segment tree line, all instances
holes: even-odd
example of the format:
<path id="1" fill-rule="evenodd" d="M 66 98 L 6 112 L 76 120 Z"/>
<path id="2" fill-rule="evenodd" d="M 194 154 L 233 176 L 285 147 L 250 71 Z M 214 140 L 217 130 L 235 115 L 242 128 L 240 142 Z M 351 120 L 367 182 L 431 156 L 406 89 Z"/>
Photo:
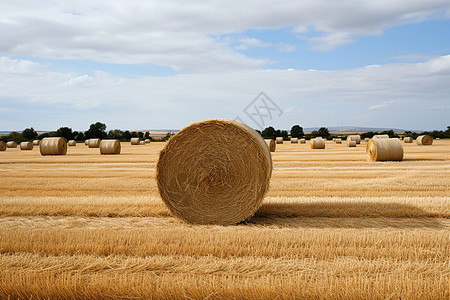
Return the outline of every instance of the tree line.
<path id="1" fill-rule="evenodd" d="M 63 137 L 67 140 L 83 141 L 90 138 L 111 139 L 117 139 L 121 141 L 128 141 L 132 138 L 138 137 L 142 139 L 149 139 L 154 141 L 150 135 L 150 132 L 124 131 L 117 129 L 106 131 L 107 125 L 101 122 L 97 122 L 90 125 L 89 129 L 86 131 L 73 131 L 72 128 L 66 127 L 61 127 L 55 131 L 47 132 L 39 135 L 32 127 L 24 129 L 22 132 L 11 132 L 9 135 L 1 136 L 0 139 L 5 142 L 10 141 L 15 141 L 18 143 L 25 141 L 40 140 L 46 137 Z M 164 138 L 157 140 L 166 140 L 171 136 L 168 132 Z"/>

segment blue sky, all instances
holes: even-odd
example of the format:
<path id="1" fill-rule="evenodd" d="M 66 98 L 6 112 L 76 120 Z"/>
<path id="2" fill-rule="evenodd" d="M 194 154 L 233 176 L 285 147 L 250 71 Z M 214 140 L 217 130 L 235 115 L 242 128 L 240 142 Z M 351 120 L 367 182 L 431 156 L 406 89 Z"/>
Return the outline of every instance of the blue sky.
<path id="1" fill-rule="evenodd" d="M 450 127 L 450 2 L 441 0 L 423 1 L 291 1 L 287 0 L 277 3 L 269 1 L 193 1 L 187 4 L 183 1 L 80 1 L 72 4 L 42 1 L 37 4 L 19 1 L 0 5 L 0 130 L 22 130 L 30 126 L 40 130 L 53 130 L 65 125 L 77 130 L 86 130 L 90 124 L 99 121 L 106 123 L 109 129 L 124 129 L 135 130 L 168 128 L 179 129 L 192 122 L 210 118 L 239 118 L 253 127 L 272 126 L 288 130 L 295 123 L 304 127 L 327 126 L 353 126 L 433 130 Z M 253 100 L 263 90 L 280 110 L 280 116 L 264 117 L 264 124 L 257 124 L 243 111 L 250 103 L 264 112 L 259 99 Z"/>

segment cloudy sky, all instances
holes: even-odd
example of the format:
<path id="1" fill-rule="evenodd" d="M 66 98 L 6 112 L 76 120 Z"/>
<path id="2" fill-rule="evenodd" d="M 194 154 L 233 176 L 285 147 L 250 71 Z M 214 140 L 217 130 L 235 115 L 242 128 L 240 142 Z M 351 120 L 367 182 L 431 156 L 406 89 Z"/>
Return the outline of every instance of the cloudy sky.
<path id="1" fill-rule="evenodd" d="M 289 129 L 296 123 L 304 127 L 325 126 L 342 126 L 385 127 L 422 130 L 443 129 L 450 125 L 450 2 L 446 0 L 401 0 L 329 1 L 325 0 L 243 1 L 179 1 L 124 0 L 30 1 L 0 1 L 0 130 L 22 130 L 30 126 L 40 130 L 53 130 L 66 125 L 76 130 L 86 130 L 92 122 L 105 122 L 109 129 L 179 129 L 192 122 L 210 118 L 237 118 L 256 128 L 271 125 L 277 128 Z"/>

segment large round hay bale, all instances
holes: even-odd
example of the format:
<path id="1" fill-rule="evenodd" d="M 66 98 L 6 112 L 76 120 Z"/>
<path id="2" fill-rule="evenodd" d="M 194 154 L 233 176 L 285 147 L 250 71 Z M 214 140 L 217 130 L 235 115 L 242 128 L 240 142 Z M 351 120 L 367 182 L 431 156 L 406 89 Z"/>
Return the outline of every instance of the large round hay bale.
<path id="1" fill-rule="evenodd" d="M 9 141 L 6 143 L 6 147 L 9 148 L 17 148 L 17 143 L 14 141 Z"/>
<path id="2" fill-rule="evenodd" d="M 279 144 L 283 144 L 283 137 L 276 137 L 276 143 Z"/>
<path id="3" fill-rule="evenodd" d="M 150 139 L 145 139 L 145 143 L 150 143 L 151 142 Z"/>
<path id="4" fill-rule="evenodd" d="M 306 142 L 307 141 L 303 138 L 298 141 L 302 144 L 305 144 Z"/>
<path id="5" fill-rule="evenodd" d="M 23 150 L 32 150 L 33 148 L 33 143 L 30 141 L 24 141 L 26 142 L 21 142 L 20 145 L 20 149 Z"/>
<path id="6" fill-rule="evenodd" d="M 101 141 L 99 146 L 100 150 L 100 154 L 105 155 L 107 155 L 120 154 L 121 150 L 121 145 L 119 140 L 117 139 L 112 139 L 110 140 L 103 140 Z"/>
<path id="7" fill-rule="evenodd" d="M 160 153 L 156 175 L 159 192 L 163 200 L 174 215 L 188 222 L 198 224 L 209 224 L 232 225 L 249 218 L 257 211 L 265 194 L 268 189 L 272 171 L 272 162 L 269 150 L 260 134 L 246 125 L 238 121 L 222 119 L 214 119 L 191 124 L 170 139 Z"/>
<path id="8" fill-rule="evenodd" d="M 40 145 L 40 151 L 41 155 L 45 156 L 46 155 L 65 155 L 67 152 L 67 141 L 62 137 L 48 137 L 43 139 L 42 138 Z"/>
<path id="9" fill-rule="evenodd" d="M 33 146 L 39 146 L 40 142 L 40 140 L 33 140 Z"/>
<path id="10" fill-rule="evenodd" d="M 404 143 L 412 143 L 413 142 L 413 138 L 411 137 L 405 137 L 404 139 Z"/>
<path id="11" fill-rule="evenodd" d="M 102 139 L 96 138 L 93 138 L 89 139 L 88 147 L 91 148 L 99 148 L 101 140 Z"/>
<path id="12" fill-rule="evenodd" d="M 291 143 L 298 143 L 298 138 L 292 138 L 290 139 Z"/>
<path id="13" fill-rule="evenodd" d="M 347 146 L 350 147 L 356 147 L 356 143 L 357 144 L 355 140 L 351 140 L 347 139 Z"/>
<path id="14" fill-rule="evenodd" d="M 417 145 L 432 145 L 433 141 L 433 138 L 429 135 L 420 135 L 422 136 L 418 136 L 416 140 Z"/>
<path id="15" fill-rule="evenodd" d="M 389 135 L 385 134 L 383 135 L 375 135 L 371 138 L 374 140 L 379 139 L 389 139 Z"/>
<path id="16" fill-rule="evenodd" d="M 355 144 L 360 144 L 361 140 L 361 139 L 360 135 L 350 135 L 347 137 L 347 141 L 354 141 L 357 143 Z"/>
<path id="17" fill-rule="evenodd" d="M 325 149 L 325 140 L 321 138 L 317 137 L 319 138 L 311 139 L 311 149 Z"/>
<path id="18" fill-rule="evenodd" d="M 340 138 L 336 138 L 335 141 L 336 144 L 342 144 L 342 139 Z"/>
<path id="19" fill-rule="evenodd" d="M 140 145 L 141 139 L 139 138 L 131 138 L 130 141 L 131 145 Z"/>
<path id="20" fill-rule="evenodd" d="M 69 140 L 68 142 L 68 146 L 76 146 L 76 141 L 74 140 Z"/>
<path id="21" fill-rule="evenodd" d="M 366 148 L 367 156 L 367 160 L 372 161 L 401 161 L 403 158 L 403 149 L 402 144 L 399 139 L 394 138 L 390 139 L 380 138 L 382 139 L 375 139 L 369 140 Z"/>
<path id="22" fill-rule="evenodd" d="M 2 141 L 0 141 L 0 151 L 5 151 L 6 149 L 6 143 Z"/>

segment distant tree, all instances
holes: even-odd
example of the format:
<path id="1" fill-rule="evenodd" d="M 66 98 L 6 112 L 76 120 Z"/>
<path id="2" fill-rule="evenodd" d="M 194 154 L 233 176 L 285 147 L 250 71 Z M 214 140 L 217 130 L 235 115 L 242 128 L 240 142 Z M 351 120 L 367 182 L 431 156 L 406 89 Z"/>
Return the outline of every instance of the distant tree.
<path id="1" fill-rule="evenodd" d="M 86 139 L 86 138 L 83 132 L 80 131 L 80 132 L 75 131 L 74 134 L 74 139 L 78 141 L 82 141 Z"/>
<path id="2" fill-rule="evenodd" d="M 386 134 L 391 138 L 395 137 L 396 135 L 394 131 L 392 130 L 386 130 L 388 131 L 384 131 L 380 133 L 384 135 L 385 134 Z"/>
<path id="3" fill-rule="evenodd" d="M 118 140 L 122 139 L 122 137 L 124 133 L 124 132 L 118 129 L 113 129 L 115 130 L 110 130 L 108 133 L 107 137 L 111 139 L 120 139 Z"/>
<path id="4" fill-rule="evenodd" d="M 313 130 L 310 135 L 311 138 L 314 138 L 320 136 L 318 132 L 319 131 Z"/>
<path id="5" fill-rule="evenodd" d="M 35 131 L 32 126 L 31 128 L 26 128 L 22 133 L 23 138 L 30 141 L 31 140 L 35 139 L 38 135 L 36 131 Z"/>
<path id="6" fill-rule="evenodd" d="M 256 129 L 254 130 L 257 132 L 262 136 L 262 132 L 260 130 Z"/>
<path id="7" fill-rule="evenodd" d="M 15 141 L 17 143 L 21 143 L 19 142 L 25 141 L 25 140 L 21 133 L 17 132 L 11 132 L 7 137 L 7 141 Z"/>
<path id="8" fill-rule="evenodd" d="M 46 137 L 49 137 L 49 133 L 47 132 L 45 133 L 41 133 L 43 134 L 38 135 L 37 139 L 41 140 Z"/>
<path id="9" fill-rule="evenodd" d="M 61 127 L 56 131 L 58 136 L 60 137 L 64 137 L 67 141 L 72 140 L 74 139 L 74 135 L 72 129 L 68 127 Z"/>
<path id="10" fill-rule="evenodd" d="M 322 127 L 317 131 L 318 133 L 318 135 L 326 139 L 328 139 L 330 135 L 329 131 L 326 127 Z"/>
<path id="11" fill-rule="evenodd" d="M 122 136 L 122 140 L 129 141 L 131 139 L 131 135 L 130 131 L 126 130 L 123 134 Z"/>
<path id="12" fill-rule="evenodd" d="M 276 137 L 276 133 L 275 129 L 271 126 L 270 126 L 266 128 L 261 132 L 261 133 L 263 137 L 263 138 L 270 139 L 274 139 Z"/>
<path id="13" fill-rule="evenodd" d="M 300 138 L 304 136 L 303 128 L 302 127 L 298 125 L 294 125 L 291 129 L 291 137 L 298 138 Z"/>
<path id="14" fill-rule="evenodd" d="M 287 130 L 283 130 L 280 132 L 280 136 L 284 137 L 283 138 L 283 140 L 287 140 L 289 139 L 289 135 Z"/>
<path id="15" fill-rule="evenodd" d="M 142 132 L 138 132 L 137 135 L 139 138 L 143 139 L 144 137 L 144 133 Z"/>
<path id="16" fill-rule="evenodd" d="M 135 131 L 131 132 L 131 138 L 137 138 L 138 137 L 137 132 L 133 132 Z"/>
<path id="17" fill-rule="evenodd" d="M 99 122 L 94 123 L 96 124 L 91 124 L 89 130 L 85 132 L 85 135 L 87 139 L 94 138 L 101 138 L 101 139 L 107 136 L 106 129 L 107 128 L 106 124 Z"/>
<path id="18" fill-rule="evenodd" d="M 145 136 L 144 134 L 145 139 L 150 139 L 150 132 L 149 131 L 145 132 Z"/>

